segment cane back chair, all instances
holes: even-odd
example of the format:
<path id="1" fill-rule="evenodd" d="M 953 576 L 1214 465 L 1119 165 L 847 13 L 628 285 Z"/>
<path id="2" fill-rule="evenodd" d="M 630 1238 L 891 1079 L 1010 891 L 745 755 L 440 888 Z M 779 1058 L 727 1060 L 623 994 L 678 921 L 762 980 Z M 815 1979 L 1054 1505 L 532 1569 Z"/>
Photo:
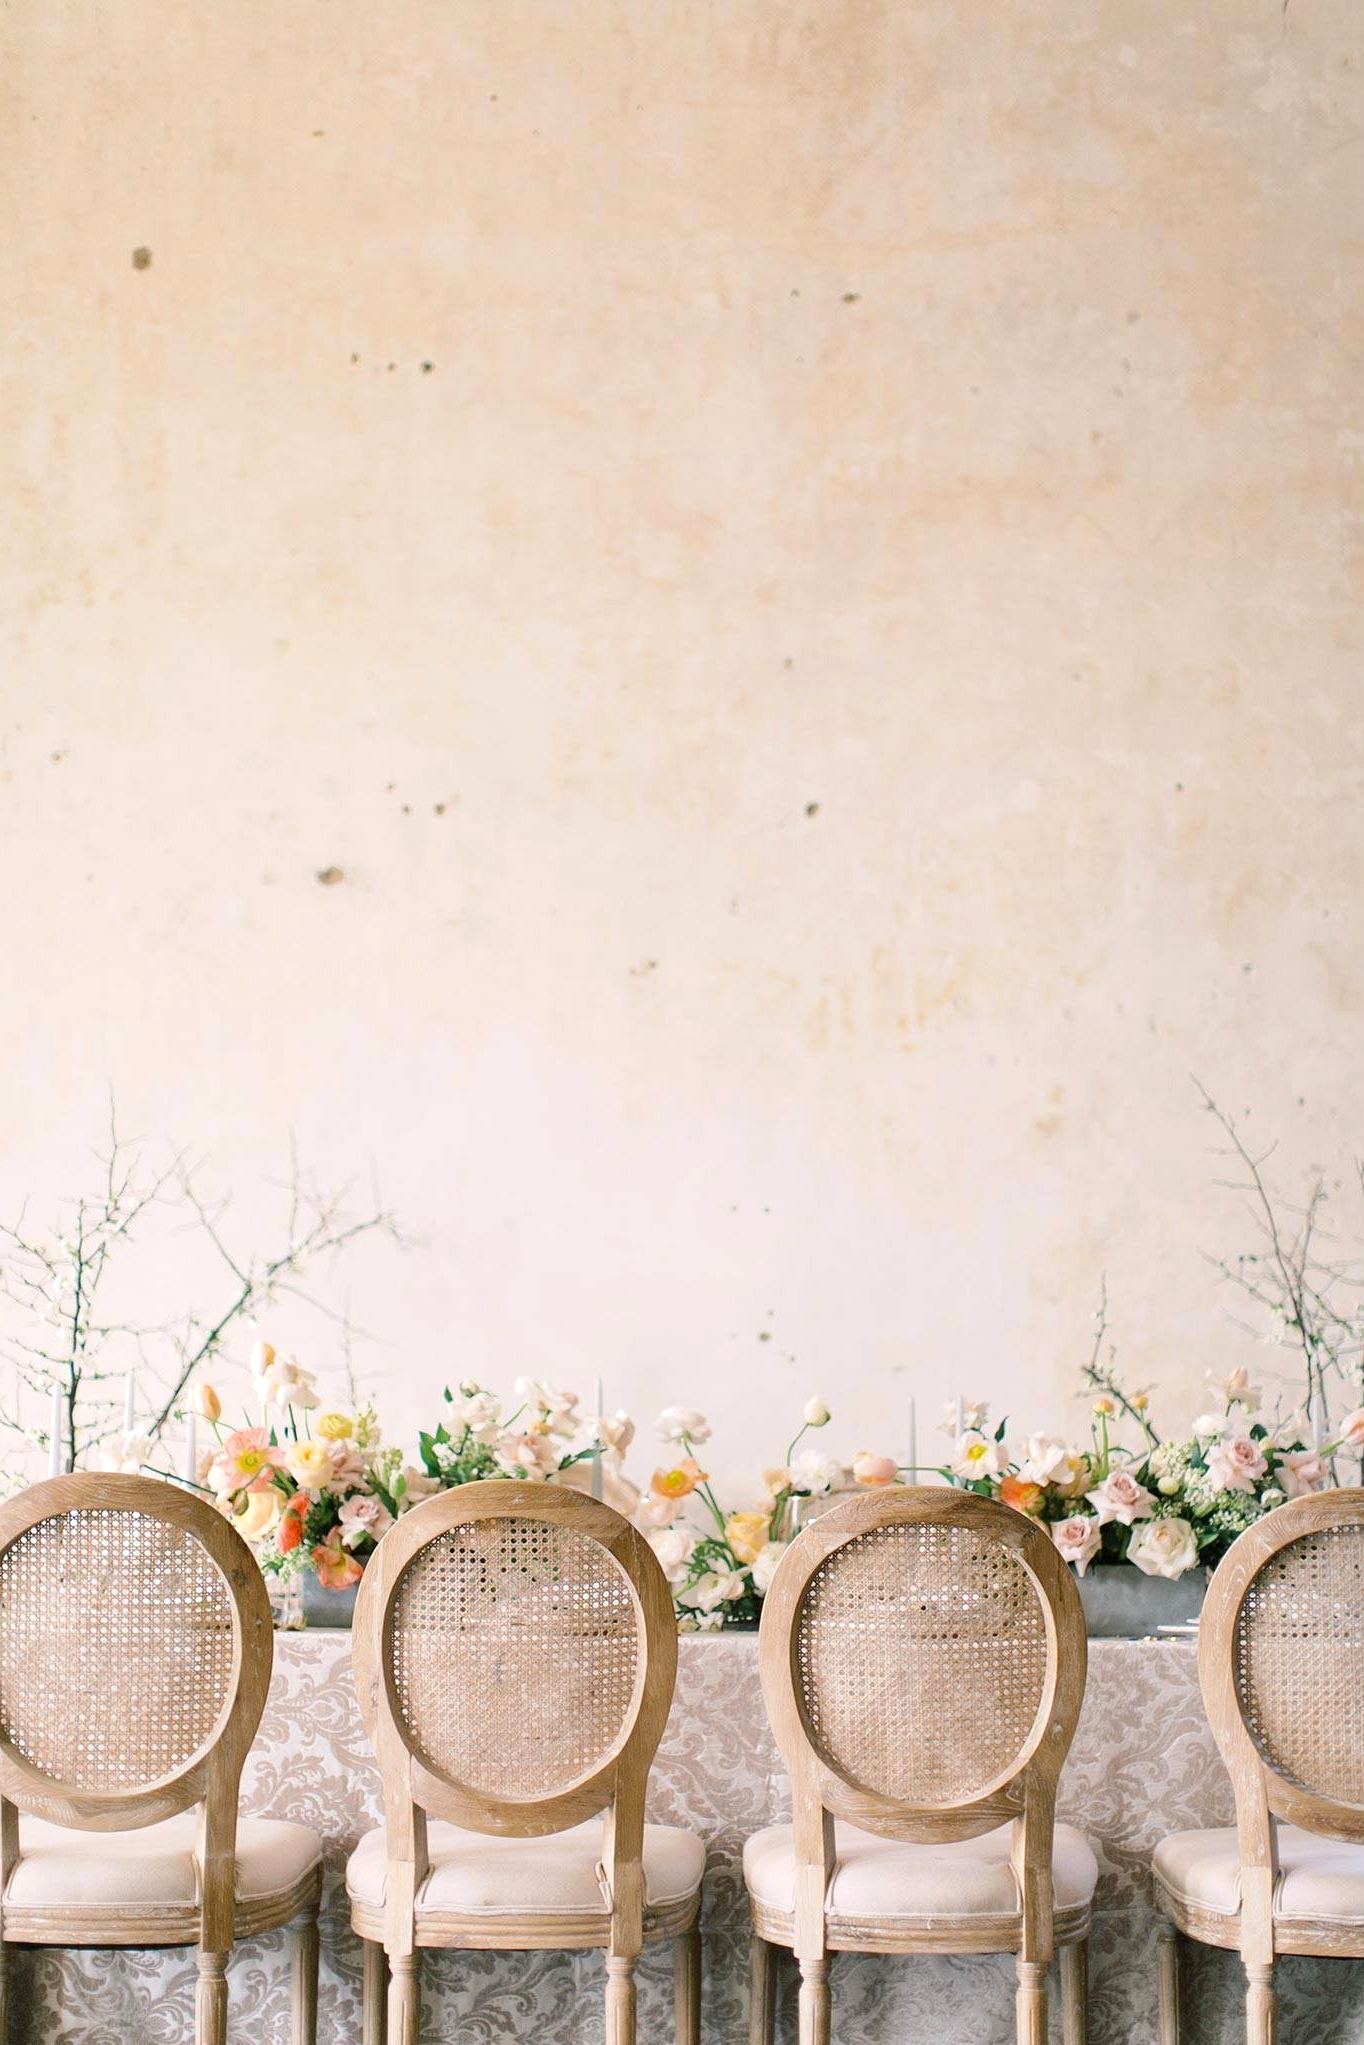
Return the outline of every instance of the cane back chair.
<path id="1" fill-rule="evenodd" d="M 1169 1835 L 1152 1857 L 1155 1899 L 1161 1918 L 1158 1955 L 1161 2045 L 1173 2045 L 1179 2034 L 1179 1936 L 1239 1953 L 1245 1968 L 1247 2032 L 1252 2045 L 1272 2045 L 1278 2016 L 1273 1972 L 1276 1954 L 1364 1956 L 1364 1489 L 1342 1488 L 1285 1503 L 1239 1536 L 1213 1575 L 1199 1625 L 1199 1672 L 1205 1707 L 1233 1787 L 1237 1826 Z"/>
<path id="2" fill-rule="evenodd" d="M 772 1948 L 792 1949 L 800 1965 L 800 2045 L 827 2045 L 830 2032 L 829 1954 L 842 1951 L 909 1954 L 1013 1951 L 1017 1956 L 1016 2016 L 1020 2045 L 1045 2045 L 1045 1970 L 1059 1944 L 1067 2045 L 1084 2045 L 1087 1940 L 1097 1864 L 1084 1836 L 1053 1822 L 1057 1782 L 1083 1700 L 1087 1637 L 1078 1592 L 1046 1529 L 998 1502 L 937 1487 L 891 1488 L 867 1493 L 823 1515 L 800 1535 L 782 1559 L 762 1609 L 759 1662 L 766 1707 L 792 1786 L 793 1821 L 750 1838 L 743 1857 L 753 1916 L 751 2039 L 769 2045 L 776 2007 Z"/>
<path id="3" fill-rule="evenodd" d="M 237 1818 L 240 1775 L 261 1715 L 271 1674 L 273 1641 L 270 1602 L 258 1567 L 242 1537 L 207 1503 L 165 1482 L 124 1474 L 72 1474 L 38 1484 L 0 1506 L 0 2036 L 4 2029 L 5 1979 L 15 1946 L 198 1947 L 194 2032 L 199 2045 L 224 2045 L 227 2020 L 226 1960 L 236 1938 L 289 1925 L 293 1943 L 294 2045 L 315 2040 L 321 1852 L 311 1831 L 282 1821 Z"/>
<path id="4" fill-rule="evenodd" d="M 545 1950 L 605 1947 L 607 2045 L 631 2045 L 635 2035 L 635 1964 L 644 1942 L 673 1939 L 679 2045 L 697 2045 L 701 1949 L 698 1920 L 705 1847 L 691 1833 L 643 1822 L 648 1773 L 672 1703 L 677 1657 L 675 1614 L 664 1576 L 644 1537 L 605 1504 L 553 1485 L 493 1479 L 434 1496 L 401 1518 L 382 1540 L 361 1582 L 352 1647 L 361 1711 L 381 1766 L 385 1823 L 358 1846 L 347 1869 L 353 1928 L 365 1942 L 364 2040 L 379 2045 L 384 2035 L 385 1969 L 391 2045 L 418 2045 L 421 1953 L 424 1948 Z"/>

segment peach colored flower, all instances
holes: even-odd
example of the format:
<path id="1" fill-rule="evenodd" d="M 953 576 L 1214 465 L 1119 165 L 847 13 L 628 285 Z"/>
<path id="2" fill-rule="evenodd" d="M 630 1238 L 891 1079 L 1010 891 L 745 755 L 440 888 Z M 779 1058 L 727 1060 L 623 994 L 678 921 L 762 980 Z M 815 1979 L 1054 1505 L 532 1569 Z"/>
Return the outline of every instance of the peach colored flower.
<path id="1" fill-rule="evenodd" d="M 260 1427 L 238 1430 L 227 1437 L 213 1466 L 213 1480 L 217 1489 L 234 1492 L 242 1489 L 261 1490 L 274 1480 L 276 1466 L 272 1459 L 267 1431 Z"/>
<path id="2" fill-rule="evenodd" d="M 1149 1518 L 1154 1510 L 1153 1494 L 1127 1471 L 1119 1469 L 1112 1471 L 1102 1484 L 1087 1493 L 1088 1502 L 1094 1507 L 1101 1525 L 1114 1521 L 1130 1527 L 1138 1519 Z"/>
<path id="3" fill-rule="evenodd" d="M 1085 1515 L 1074 1515 L 1052 1525 L 1051 1531 L 1054 1544 L 1064 1560 L 1074 1565 L 1078 1575 L 1083 1576 L 1089 1564 L 1100 1549 L 1101 1537 L 1098 1519 Z"/>
<path id="4" fill-rule="evenodd" d="M 232 1516 L 232 1524 L 248 1543 L 254 1544 L 273 1529 L 279 1517 L 283 1503 L 282 1493 L 272 1486 L 263 1490 L 250 1490 Z"/>
<path id="5" fill-rule="evenodd" d="M 770 1515 L 752 1510 L 731 1514 L 725 1523 L 725 1534 L 732 1553 L 741 1564 L 751 1564 L 766 1543 L 769 1535 Z"/>
<path id="6" fill-rule="evenodd" d="M 1364 1406 L 1353 1411 L 1345 1417 L 1341 1424 L 1340 1440 L 1345 1445 L 1356 1448 L 1364 1447 Z"/>
<path id="7" fill-rule="evenodd" d="M 870 1487 L 892 1484 L 898 1481 L 899 1472 L 893 1458 L 861 1450 L 855 1457 L 852 1464 L 852 1474 L 855 1482 L 860 1485 Z"/>
<path id="8" fill-rule="evenodd" d="M 299 1546 L 303 1535 L 303 1521 L 313 1501 L 306 1492 L 298 1492 L 288 1503 L 282 1516 L 276 1538 L 276 1545 L 282 1554 L 290 1553 Z"/>
<path id="9" fill-rule="evenodd" d="M 1330 1479 L 1329 1466 L 1317 1451 L 1309 1450 L 1291 1451 L 1281 1454 L 1276 1472 L 1276 1478 L 1286 1497 L 1290 1499 L 1319 1492 L 1326 1487 Z"/>
<path id="10" fill-rule="evenodd" d="M 691 1494 L 700 1482 L 705 1481 L 706 1475 L 693 1458 L 687 1457 L 671 1468 L 655 1470 L 651 1482 L 651 1489 L 657 1496 L 671 1500 L 680 1500 Z"/>
<path id="11" fill-rule="evenodd" d="M 328 1589 L 343 1590 L 358 1582 L 364 1570 L 361 1562 L 342 1547 L 339 1530 L 335 1528 L 324 1542 L 313 1547 L 311 1560 L 320 1582 Z"/>
<path id="12" fill-rule="evenodd" d="M 209 1383 L 201 1381 L 195 1388 L 191 1402 L 193 1410 L 197 1416 L 216 1423 L 221 1417 L 222 1409 L 221 1400 L 214 1387 Z"/>
<path id="13" fill-rule="evenodd" d="M 1011 1474 L 1005 1476 L 1001 1482 L 999 1496 L 1005 1504 L 1024 1514 L 1036 1513 L 1042 1499 L 1043 1487 L 1039 1484 Z"/>
<path id="14" fill-rule="evenodd" d="M 1267 1460 L 1256 1441 L 1249 1437 L 1238 1437 L 1228 1441 L 1219 1442 L 1206 1453 L 1207 1475 L 1221 1488 L 1247 1494 L 1254 1493 L 1256 1479 L 1263 1475 L 1267 1468 Z"/>

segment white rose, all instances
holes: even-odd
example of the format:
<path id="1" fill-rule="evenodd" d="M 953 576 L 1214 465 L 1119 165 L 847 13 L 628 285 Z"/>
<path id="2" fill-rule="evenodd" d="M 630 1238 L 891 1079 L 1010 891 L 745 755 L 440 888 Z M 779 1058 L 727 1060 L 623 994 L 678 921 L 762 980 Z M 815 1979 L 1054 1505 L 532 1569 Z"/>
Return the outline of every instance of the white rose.
<path id="1" fill-rule="evenodd" d="M 450 1431 L 455 1434 L 466 1427 L 475 1441 L 489 1444 L 496 1438 L 501 1418 L 501 1402 L 492 1394 L 477 1387 L 461 1387 L 450 1403 Z"/>
<path id="2" fill-rule="evenodd" d="M 751 1574 L 754 1590 L 761 1596 L 765 1596 L 770 1588 L 777 1568 L 790 1543 L 780 1541 L 769 1541 L 758 1553 L 751 1566 Z"/>
<path id="3" fill-rule="evenodd" d="M 93 1468 L 100 1471 L 137 1474 L 151 1457 L 153 1445 L 149 1437 L 135 1433 L 113 1437 L 111 1441 L 96 1450 L 91 1460 Z"/>
<path id="4" fill-rule="evenodd" d="M 791 1473 L 794 1489 L 815 1495 L 827 1494 L 841 1483 L 843 1475 L 842 1465 L 838 1458 L 824 1455 L 815 1450 L 807 1450 L 797 1456 L 792 1465 Z"/>
<path id="5" fill-rule="evenodd" d="M 670 1585 L 677 1587 L 685 1582 L 688 1566 L 697 1544 L 697 1536 L 684 1528 L 668 1528 L 649 1534 L 649 1543 Z"/>
<path id="6" fill-rule="evenodd" d="M 1078 1575 L 1083 1576 L 1090 1562 L 1100 1549 L 1101 1541 L 1099 1522 L 1095 1518 L 1085 1515 L 1073 1515 L 1064 1520 L 1053 1523 L 1051 1531 L 1054 1544 L 1064 1560 L 1074 1565 Z"/>
<path id="7" fill-rule="evenodd" d="M 655 1430 L 664 1442 L 678 1442 L 685 1439 L 694 1444 L 702 1444 L 710 1438 L 711 1427 L 704 1414 L 697 1410 L 675 1407 L 666 1408 L 658 1417 Z"/>
<path id="8" fill-rule="evenodd" d="M 1179 1578 L 1197 1563 L 1197 1546 L 1192 1526 L 1181 1517 L 1169 1517 L 1146 1521 L 1133 1532 L 1126 1558 L 1144 1574 L 1170 1579 Z"/>

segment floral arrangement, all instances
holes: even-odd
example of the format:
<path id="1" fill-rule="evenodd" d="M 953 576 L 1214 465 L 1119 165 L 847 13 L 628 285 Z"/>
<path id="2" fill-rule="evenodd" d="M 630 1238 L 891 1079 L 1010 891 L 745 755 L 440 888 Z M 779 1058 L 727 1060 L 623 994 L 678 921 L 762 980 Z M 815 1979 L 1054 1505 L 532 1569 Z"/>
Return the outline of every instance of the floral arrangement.
<path id="1" fill-rule="evenodd" d="M 421 1469 L 407 1474 L 421 1495 L 491 1477 L 572 1481 L 569 1472 L 591 1475 L 590 1466 L 599 1462 L 619 1482 L 624 1455 L 634 1436 L 634 1423 L 627 1414 L 583 1416 L 578 1411 L 578 1396 L 533 1379 L 518 1377 L 513 1388 L 517 1403 L 508 1415 L 496 1395 L 472 1380 L 463 1380 L 454 1391 L 447 1387 L 443 1396 L 449 1411 L 432 1432 L 421 1432 L 418 1445 Z"/>
<path id="2" fill-rule="evenodd" d="M 264 1415 L 263 1423 L 223 1432 L 221 1399 L 211 1385 L 200 1383 L 193 1396 L 194 1412 L 211 1426 L 216 1444 L 199 1455 L 198 1479 L 252 1547 L 265 1573 L 288 1579 L 310 1564 L 326 1589 L 345 1589 L 357 1582 L 381 1535 L 412 1497 L 399 1450 L 384 1446 L 372 1406 L 354 1413 L 323 1408 L 313 1375 L 291 1357 L 278 1355 L 268 1342 L 256 1341 L 251 1353 L 253 1386 Z"/>
<path id="3" fill-rule="evenodd" d="M 673 1591 L 679 1626 L 682 1631 L 710 1631 L 754 1625 L 777 1566 L 813 1500 L 846 1487 L 850 1474 L 854 1484 L 868 1486 L 895 1482 L 901 1472 L 890 1458 L 861 1452 L 847 1471 L 841 1461 L 813 1446 L 799 1449 L 806 1434 L 829 1424 L 830 1412 L 821 1397 L 810 1398 L 782 1463 L 762 1470 L 762 1492 L 751 1508 L 725 1513 L 695 1455 L 711 1436 L 707 1416 L 690 1408 L 670 1407 L 659 1416 L 656 1432 L 675 1452 L 672 1460 L 654 1471 L 648 1492 L 639 1498 L 632 1517 L 647 1536 Z M 692 1500 L 699 1504 L 703 1520 L 699 1529 L 682 1518 Z"/>
<path id="4" fill-rule="evenodd" d="M 1149 1394 L 1123 1391 L 1112 1371 L 1094 1362 L 1085 1373 L 1101 1394 L 1093 1403 L 1089 1444 L 1080 1447 L 1043 1433 L 1030 1436 L 1017 1456 L 1007 1446 L 1005 1421 L 991 1431 L 984 1403 L 955 1402 L 947 1407 L 943 1428 L 953 1439 L 952 1454 L 940 1473 L 957 1487 L 995 1498 L 1049 1525 L 1057 1549 L 1082 1577 L 1093 1561 L 1127 1562 L 1147 1575 L 1175 1580 L 1197 1566 L 1214 1566 L 1243 1530 L 1286 1499 L 1322 1490 L 1334 1482 L 1330 1459 L 1340 1448 L 1364 1446 L 1364 1407 L 1346 1417 L 1339 1438 L 1320 1448 L 1304 1443 L 1301 1416 L 1269 1426 L 1254 1418 L 1262 1396 L 1243 1367 L 1211 1383 L 1217 1394 L 1216 1407 L 1196 1419 L 1187 1438 L 1159 1436 L 1149 1417 Z M 1115 1441 L 1112 1424 L 1121 1416 L 1138 1432 L 1135 1446 Z"/>
<path id="5" fill-rule="evenodd" d="M 216 1445 L 199 1455 L 195 1478 L 253 1548 L 265 1574 L 287 1580 L 311 1565 L 324 1588 L 343 1591 L 357 1583 L 382 1534 L 404 1510 L 435 1492 L 493 1476 L 588 1484 L 598 1462 L 608 1500 L 630 1510 L 639 1496 L 619 1472 L 634 1429 L 628 1415 L 580 1416 L 577 1396 L 532 1379 L 517 1379 L 515 1408 L 505 1416 L 498 1397 L 470 1380 L 443 1394 L 449 1411 L 433 1431 L 419 1434 L 419 1465 L 404 1464 L 400 1449 L 384 1445 L 374 1409 L 324 1410 L 312 1372 L 258 1340 L 250 1359 L 254 1390 L 263 1412 L 262 1423 L 224 1432 L 221 1400 L 211 1385 L 199 1384 L 193 1396 L 194 1413 L 212 1427 Z M 142 1467 L 147 1443 L 135 1442 L 121 1467 Z"/>

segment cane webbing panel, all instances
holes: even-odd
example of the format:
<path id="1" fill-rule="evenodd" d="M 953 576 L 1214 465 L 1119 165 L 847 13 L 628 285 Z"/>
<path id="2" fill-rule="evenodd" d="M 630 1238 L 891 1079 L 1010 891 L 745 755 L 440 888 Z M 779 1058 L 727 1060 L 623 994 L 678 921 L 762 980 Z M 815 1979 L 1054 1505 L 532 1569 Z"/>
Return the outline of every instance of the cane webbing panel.
<path id="1" fill-rule="evenodd" d="M 0 1555 L 0 1731 L 41 1774 L 84 1791 L 132 1793 L 180 1772 L 210 1738 L 232 1701 L 235 1611 L 224 1581 L 204 1548 L 190 1533 L 130 1509 L 81 1509 L 46 1518 L 18 1536 Z"/>
<path id="2" fill-rule="evenodd" d="M 1336 1801 L 1364 1807 L 1364 1526 L 1342 1526 L 1318 1530 L 1282 1548 L 1254 1578 L 1240 1606 L 1234 1637 L 1235 1680 L 1239 1703 L 1249 1732 L 1267 1765 L 1293 1784 Z"/>
<path id="3" fill-rule="evenodd" d="M 528 1801 L 555 1794 L 593 1770 L 615 1748 L 632 1705 L 643 1653 L 636 1606 L 628 1576 L 599 1542 L 561 1525 L 509 1517 L 456 1526 L 416 1554 L 399 1579 L 391 1609 L 390 1655 L 400 1725 L 414 1754 L 436 1774 L 483 1795 Z"/>
<path id="4" fill-rule="evenodd" d="M 843 1778 L 894 1801 L 923 1807 L 968 1801 L 1011 1770 L 1033 1728 L 1043 1696 L 1048 1661 L 1044 1610 L 1032 1579 L 1011 1552 L 984 1534 L 967 1528 L 911 1523 L 879 1527 L 855 1537 L 830 1555 L 811 1577 L 797 1618 L 796 1681 L 810 1735 L 823 1760 Z"/>

